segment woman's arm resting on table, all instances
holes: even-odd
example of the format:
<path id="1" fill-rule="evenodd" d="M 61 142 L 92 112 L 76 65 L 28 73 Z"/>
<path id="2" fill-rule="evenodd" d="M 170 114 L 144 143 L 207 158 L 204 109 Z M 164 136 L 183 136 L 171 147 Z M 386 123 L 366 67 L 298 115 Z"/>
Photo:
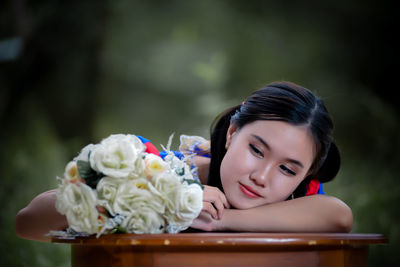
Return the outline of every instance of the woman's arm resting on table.
<path id="1" fill-rule="evenodd" d="M 43 193 L 34 198 L 28 206 L 18 212 L 15 223 L 16 234 L 22 238 L 40 241 L 50 241 L 50 238 L 45 236 L 50 230 L 62 230 L 68 228 L 66 217 L 58 213 L 55 208 L 56 196 L 55 191 L 51 190 Z"/>
<path id="2" fill-rule="evenodd" d="M 314 195 L 262 206 L 245 210 L 233 209 L 225 209 L 222 218 L 219 220 L 212 219 L 204 210 L 191 226 L 195 228 L 208 231 L 233 231 L 256 232 L 350 232 L 353 224 L 353 218 L 351 209 L 344 203 L 338 199 L 330 196 L 320 195 Z"/>

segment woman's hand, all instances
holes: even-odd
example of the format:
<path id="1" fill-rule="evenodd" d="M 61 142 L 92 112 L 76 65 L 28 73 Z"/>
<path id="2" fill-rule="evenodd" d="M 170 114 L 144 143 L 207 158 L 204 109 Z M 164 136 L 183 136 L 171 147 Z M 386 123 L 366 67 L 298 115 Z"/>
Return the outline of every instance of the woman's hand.
<path id="1" fill-rule="evenodd" d="M 216 187 L 209 186 L 205 185 L 204 187 L 203 196 L 203 205 L 202 212 L 206 212 L 210 214 L 212 218 L 217 220 L 221 219 L 223 214 L 224 208 L 229 208 L 230 206 L 224 194 Z"/>
<path id="2" fill-rule="evenodd" d="M 198 229 L 204 231 L 215 231 L 217 228 L 218 220 L 213 219 L 209 213 L 205 211 L 202 211 L 199 216 L 195 219 L 190 227 L 196 229 Z"/>
<path id="3" fill-rule="evenodd" d="M 230 206 L 225 196 L 218 188 L 209 186 L 204 186 L 203 199 L 203 206 L 202 210 L 200 214 L 193 222 L 191 226 L 193 228 L 202 230 L 207 231 L 213 231 L 217 230 L 217 226 L 219 221 L 223 215 L 224 209 L 228 209 Z"/>

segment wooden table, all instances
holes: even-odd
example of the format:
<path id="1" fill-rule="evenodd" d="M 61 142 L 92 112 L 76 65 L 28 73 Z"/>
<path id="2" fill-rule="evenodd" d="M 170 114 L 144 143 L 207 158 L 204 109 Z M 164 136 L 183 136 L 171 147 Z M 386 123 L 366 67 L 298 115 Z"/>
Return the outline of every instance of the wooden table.
<path id="1" fill-rule="evenodd" d="M 378 234 L 338 234 L 320 233 L 316 234 L 296 233 L 181 233 L 179 234 L 166 234 L 148 235 L 122 234 L 104 235 L 97 239 L 93 237 L 75 238 L 71 239 L 58 237 L 53 238 L 52 242 L 72 244 L 71 261 L 73 267 L 89 266 L 93 267 L 108 266 L 166 266 L 170 267 L 187 266 L 191 267 L 204 266 L 212 267 L 225 266 L 308 266 L 367 266 L 368 248 L 369 244 L 382 244 L 388 242 L 386 238 Z"/>

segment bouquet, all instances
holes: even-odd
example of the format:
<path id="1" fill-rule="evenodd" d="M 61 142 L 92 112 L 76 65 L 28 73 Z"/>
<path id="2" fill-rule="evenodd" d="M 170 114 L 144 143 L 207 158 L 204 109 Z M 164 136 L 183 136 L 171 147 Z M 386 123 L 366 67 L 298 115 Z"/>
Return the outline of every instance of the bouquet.
<path id="1" fill-rule="evenodd" d="M 201 211 L 203 196 L 202 185 L 193 178 L 193 171 L 186 163 L 187 159 L 180 160 L 169 149 L 171 138 L 167 147 L 167 156 L 163 159 L 157 155 L 145 152 L 146 147 L 138 137 L 134 135 L 115 134 L 103 139 L 100 143 L 88 145 L 82 149 L 78 156 L 66 165 L 64 177 L 59 179 L 59 185 L 56 192 L 57 197 L 56 206 L 57 211 L 66 216 L 69 225 L 68 232 L 77 235 L 85 235 L 111 233 L 117 232 L 130 233 L 177 233 L 188 228 Z"/>

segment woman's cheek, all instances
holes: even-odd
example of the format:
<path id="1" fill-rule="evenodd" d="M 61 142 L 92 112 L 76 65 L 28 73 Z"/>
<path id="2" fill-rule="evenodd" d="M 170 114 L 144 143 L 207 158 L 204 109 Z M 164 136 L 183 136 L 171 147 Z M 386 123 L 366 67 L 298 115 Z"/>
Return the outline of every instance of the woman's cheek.
<path id="1" fill-rule="evenodd" d="M 297 181 L 293 180 L 295 178 L 283 177 L 278 174 L 271 184 L 271 192 L 273 192 L 274 196 L 273 202 L 278 202 L 286 200 L 293 192 L 297 187 Z"/>
<path id="2" fill-rule="evenodd" d="M 221 177 L 221 180 L 231 180 L 229 181 L 237 180 L 249 177 L 252 171 L 257 168 L 257 162 L 253 155 L 245 148 L 232 147 L 232 149 L 228 150 L 221 164 L 221 169 L 220 173 Z"/>
<path id="3" fill-rule="evenodd" d="M 229 159 L 229 155 L 225 155 L 224 159 L 222 160 L 220 170 L 221 182 L 225 182 L 227 179 L 227 177 L 231 177 L 234 172 L 234 169 L 232 172 L 232 169 L 234 166 L 230 160 Z"/>

